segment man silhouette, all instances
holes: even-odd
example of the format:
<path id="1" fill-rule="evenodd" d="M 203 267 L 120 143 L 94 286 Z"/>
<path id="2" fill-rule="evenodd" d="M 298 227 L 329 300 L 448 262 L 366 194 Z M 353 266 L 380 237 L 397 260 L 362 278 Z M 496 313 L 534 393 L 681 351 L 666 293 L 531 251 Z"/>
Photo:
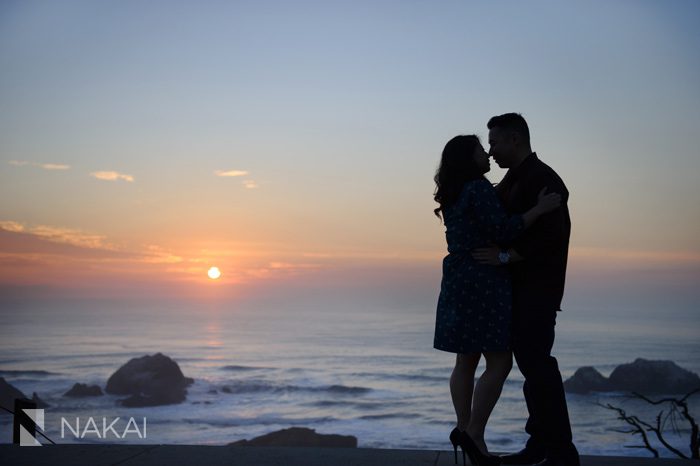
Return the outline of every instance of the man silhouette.
<path id="1" fill-rule="evenodd" d="M 526 447 L 518 453 L 501 456 L 502 464 L 536 464 L 548 466 L 579 466 L 579 455 L 572 441 L 572 435 L 562 380 L 556 359 L 551 355 L 556 317 L 563 295 L 571 224 L 567 205 L 568 191 L 561 178 L 531 150 L 528 124 L 520 114 L 509 113 L 491 118 L 488 123 L 490 155 L 501 168 L 507 168 L 508 172 L 496 188 L 506 210 L 512 214 L 522 214 L 536 204 L 539 192 L 544 188 L 562 195 L 562 207 L 544 215 L 514 242 L 492 252 L 491 261 L 507 265 L 511 273 L 513 290 L 513 312 L 512 335 L 513 353 L 517 364 L 525 379 L 523 389 L 529 416 L 525 429 L 529 436 Z"/>

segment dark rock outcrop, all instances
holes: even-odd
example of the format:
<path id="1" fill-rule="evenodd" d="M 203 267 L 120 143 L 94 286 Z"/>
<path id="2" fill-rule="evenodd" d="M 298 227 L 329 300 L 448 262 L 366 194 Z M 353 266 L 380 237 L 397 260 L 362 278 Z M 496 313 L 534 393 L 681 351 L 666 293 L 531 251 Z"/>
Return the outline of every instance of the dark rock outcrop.
<path id="1" fill-rule="evenodd" d="M 289 428 L 277 431 L 249 440 L 242 440 L 230 443 L 229 445 L 236 446 L 273 446 L 296 447 L 357 447 L 357 438 L 353 436 L 347 436 L 332 434 L 319 434 L 313 429 L 298 427 Z"/>
<path id="2" fill-rule="evenodd" d="M 578 369 L 573 376 L 564 382 L 564 387 L 567 392 L 574 393 L 587 393 L 591 391 L 611 391 L 612 387 L 608 378 L 605 377 L 593 367 L 587 366 Z"/>
<path id="3" fill-rule="evenodd" d="M 640 358 L 631 363 L 619 365 L 612 373 L 608 379 L 591 367 L 583 367 L 577 370 L 573 376 L 564 382 L 565 390 L 572 393 L 588 393 L 594 391 L 620 391 L 635 392 L 646 395 L 655 394 L 685 394 L 700 387 L 700 376 L 680 367 L 671 361 L 652 361 Z"/>
<path id="4" fill-rule="evenodd" d="M 27 399 L 28 397 L 15 387 L 7 382 L 3 377 L 0 377 L 0 406 L 9 410 L 14 411 L 14 403 L 15 399 Z M 30 399 L 36 403 L 38 408 L 45 408 L 50 406 L 49 404 L 40 399 L 36 392 L 33 392 L 32 396 Z M 11 414 L 3 409 L 0 413 L 5 414 Z"/>
<path id="5" fill-rule="evenodd" d="M 32 397 L 31 399 L 37 404 L 37 408 L 45 408 L 50 407 L 50 405 L 41 399 L 36 392 L 33 392 Z"/>
<path id="6" fill-rule="evenodd" d="M 191 378 L 185 377 L 176 362 L 161 353 L 153 355 L 148 355 L 138 358 L 133 358 L 120 368 L 108 379 L 105 391 L 110 394 L 125 395 L 132 395 L 128 398 L 120 400 L 121 405 L 132 407 L 140 407 L 183 403 L 186 397 L 186 387 L 195 381 Z"/>
<path id="7" fill-rule="evenodd" d="M 103 394 L 101 388 L 97 385 L 88 386 L 87 384 L 75 383 L 72 388 L 62 395 L 65 397 L 81 397 L 102 396 Z"/>
<path id="8" fill-rule="evenodd" d="M 632 363 L 619 365 L 611 374 L 609 378 L 610 382 L 617 390 L 638 392 L 644 394 L 662 393 L 667 394 L 684 394 L 700 387 L 700 376 L 680 367 L 671 361 L 652 361 L 639 358 Z"/>
<path id="9" fill-rule="evenodd" d="M 9 410 L 14 410 L 14 400 L 18 398 L 23 399 L 27 398 L 22 392 L 15 387 L 10 384 L 2 377 L 0 377 L 0 406 Z M 0 414 L 10 414 L 4 410 L 0 410 Z"/>

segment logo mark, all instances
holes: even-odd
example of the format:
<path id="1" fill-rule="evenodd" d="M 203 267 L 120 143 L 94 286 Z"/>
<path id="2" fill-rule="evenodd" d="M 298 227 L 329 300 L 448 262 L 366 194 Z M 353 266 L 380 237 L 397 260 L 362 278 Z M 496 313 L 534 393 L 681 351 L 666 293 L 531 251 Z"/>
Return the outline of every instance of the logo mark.
<path id="1" fill-rule="evenodd" d="M 140 439 L 147 438 L 147 418 L 143 416 L 142 431 L 135 419 L 131 416 L 122 431 L 115 430 L 115 426 L 121 418 L 117 417 L 113 419 L 108 423 L 108 418 L 102 417 L 102 431 L 99 427 L 100 423 L 91 416 L 87 418 L 87 422 L 84 423 L 84 426 L 81 430 L 81 418 L 76 416 L 74 427 L 67 418 L 61 417 L 61 438 L 65 438 L 65 428 L 67 427 L 75 438 L 85 438 L 89 434 L 93 435 L 97 438 L 102 439 L 106 439 L 110 434 L 118 439 L 126 439 L 128 434 L 136 434 Z"/>
<path id="2" fill-rule="evenodd" d="M 37 427 L 42 430 L 44 429 L 44 409 L 28 409 L 22 408 L 22 412 L 26 415 L 20 417 L 19 434 L 20 446 L 42 446 L 42 444 L 36 439 L 35 434 Z"/>

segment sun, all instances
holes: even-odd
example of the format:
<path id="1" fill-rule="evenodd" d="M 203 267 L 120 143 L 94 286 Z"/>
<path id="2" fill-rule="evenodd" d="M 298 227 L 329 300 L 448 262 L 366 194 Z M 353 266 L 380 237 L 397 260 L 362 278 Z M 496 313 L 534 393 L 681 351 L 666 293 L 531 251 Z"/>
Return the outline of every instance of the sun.
<path id="1" fill-rule="evenodd" d="M 212 267 L 208 270 L 207 274 L 209 278 L 213 280 L 217 279 L 221 276 L 221 272 L 218 267 Z"/>

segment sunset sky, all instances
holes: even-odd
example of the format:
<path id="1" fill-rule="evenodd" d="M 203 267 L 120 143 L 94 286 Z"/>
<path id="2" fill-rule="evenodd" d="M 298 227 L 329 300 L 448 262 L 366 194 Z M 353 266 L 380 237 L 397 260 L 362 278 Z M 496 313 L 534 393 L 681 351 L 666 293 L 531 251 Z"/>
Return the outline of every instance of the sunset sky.
<path id="1" fill-rule="evenodd" d="M 573 226 L 567 303 L 601 305 L 608 301 L 694 307 L 700 297 L 700 144 L 697 135 L 700 125 L 700 3 L 693 1 L 477 1 L 457 1 L 248 2 L 120 1 L 2 1 L 0 7 L 0 282 L 5 311 L 20 299 L 62 297 L 100 299 L 134 296 L 152 299 L 180 296 L 196 299 L 294 299 L 311 294 L 345 294 L 397 305 L 433 303 L 438 291 L 441 258 L 445 255 L 444 229 L 432 212 L 433 177 L 443 145 L 455 134 L 477 133 L 486 144 L 486 121 L 495 114 L 520 111 L 530 123 L 533 147 L 542 160 L 554 167 L 568 185 Z M 218 266 L 223 274 L 216 282 L 206 277 L 209 267 Z M 493 164 L 490 180 L 497 183 L 505 173 Z"/>

